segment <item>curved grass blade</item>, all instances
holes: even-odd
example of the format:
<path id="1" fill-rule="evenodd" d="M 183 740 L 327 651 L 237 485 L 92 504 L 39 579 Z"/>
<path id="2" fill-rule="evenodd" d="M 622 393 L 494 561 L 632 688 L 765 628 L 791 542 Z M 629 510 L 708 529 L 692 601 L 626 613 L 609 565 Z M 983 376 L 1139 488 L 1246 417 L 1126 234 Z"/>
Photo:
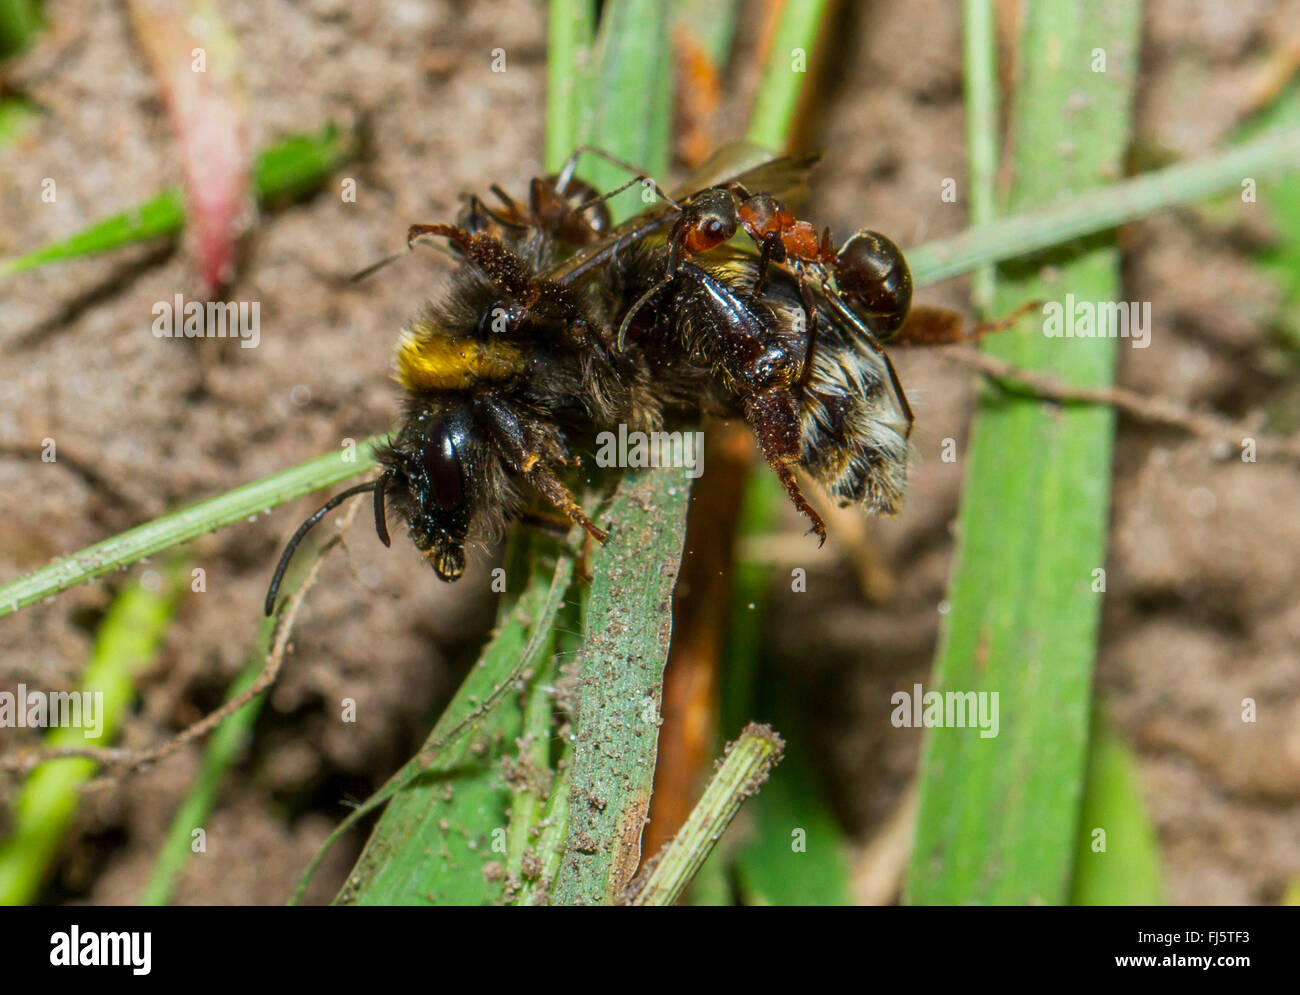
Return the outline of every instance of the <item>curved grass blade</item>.
<path id="1" fill-rule="evenodd" d="M 216 804 L 224 776 L 235 761 L 250 736 L 265 699 L 264 695 L 255 698 L 223 721 L 212 733 L 204 751 L 199 776 L 178 809 L 160 849 L 149 881 L 139 899 L 139 905 L 161 906 L 169 904 L 177 881 L 191 856 L 194 830 L 202 826 Z M 235 698 L 255 682 L 264 669 L 279 616 L 272 616 L 263 620 L 249 660 L 229 688 L 227 700 Z M 285 594 L 290 593 L 290 585 L 284 585 Z"/>
<path id="2" fill-rule="evenodd" d="M 808 71 L 807 63 L 815 49 L 827 6 L 827 0 L 785 0 L 751 117 L 747 136 L 749 140 L 770 149 L 783 149 L 789 138 Z"/>
<path id="3" fill-rule="evenodd" d="M 1070 904 L 1094 906 L 1163 905 L 1159 844 L 1147 817 L 1132 750 L 1117 734 L 1098 709 L 1094 718 L 1089 751 L 1086 784 L 1079 823 Z"/>
<path id="4" fill-rule="evenodd" d="M 756 793 L 782 758 L 785 742 L 770 727 L 750 722 L 737 740 L 726 747 L 723 758 L 700 799 L 677 834 L 660 855 L 652 871 L 628 902 L 632 905 L 673 905 L 679 901 L 745 801 Z"/>
<path id="5" fill-rule="evenodd" d="M 219 528 L 267 512 L 278 505 L 362 473 L 374 466 L 370 452 L 384 437 L 376 436 L 358 445 L 356 452 L 330 453 L 155 520 L 91 546 L 0 587 L 0 618 L 36 601 L 108 573 Z"/>

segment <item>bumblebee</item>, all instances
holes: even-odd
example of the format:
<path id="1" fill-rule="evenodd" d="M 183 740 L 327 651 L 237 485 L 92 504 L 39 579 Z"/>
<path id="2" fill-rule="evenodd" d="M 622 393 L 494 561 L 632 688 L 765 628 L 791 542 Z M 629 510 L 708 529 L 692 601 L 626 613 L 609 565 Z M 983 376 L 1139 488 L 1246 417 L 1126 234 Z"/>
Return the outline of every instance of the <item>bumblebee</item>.
<path id="1" fill-rule="evenodd" d="M 911 410 L 879 337 L 900 328 L 911 304 L 911 279 L 901 252 L 885 236 L 861 231 L 840 248 L 784 207 L 801 192 L 814 158 L 768 158 L 740 145 L 713 160 L 674 197 L 653 186 L 661 202 L 622 225 L 611 228 L 604 201 L 628 185 L 654 182 L 611 156 L 635 178 L 603 196 L 573 177 L 577 152 L 557 177 L 534 180 L 524 205 L 493 186 L 499 209 L 470 196 L 455 225 L 415 225 L 408 231 L 408 247 L 425 238 L 444 238 L 459 261 L 446 292 L 405 328 L 397 349 L 394 374 L 406 394 L 403 425 L 377 453 L 379 477 L 338 494 L 300 525 L 280 558 L 265 601 L 270 615 L 280 581 L 299 542 L 328 512 L 353 495 L 372 493 L 376 534 L 389 546 L 388 513 L 394 511 L 439 578 L 453 582 L 464 572 L 467 548 L 497 540 L 524 510 L 530 490 L 602 544 L 609 535 L 588 518 L 562 479 L 584 439 L 619 423 L 645 432 L 661 426 L 667 414 L 741 416 L 750 424 L 765 458 L 823 542 L 826 528 L 800 491 L 793 468 L 801 467 L 838 499 L 890 514 L 899 507 L 905 485 Z M 744 169 L 729 165 L 740 158 L 757 164 Z"/>

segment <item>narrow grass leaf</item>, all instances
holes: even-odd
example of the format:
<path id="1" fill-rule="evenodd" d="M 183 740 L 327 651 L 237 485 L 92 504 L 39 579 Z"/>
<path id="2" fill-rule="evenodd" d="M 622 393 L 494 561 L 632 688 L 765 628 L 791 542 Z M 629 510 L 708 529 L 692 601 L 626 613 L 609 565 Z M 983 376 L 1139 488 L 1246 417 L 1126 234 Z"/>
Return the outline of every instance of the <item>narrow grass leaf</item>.
<path id="1" fill-rule="evenodd" d="M 1092 667 L 1101 599 L 1092 586 L 1095 570 L 1104 565 L 1114 415 L 1106 408 L 1057 409 L 1033 399 L 1011 399 L 988 392 L 979 405 L 968 456 L 948 614 L 929 691 L 987 695 L 985 717 L 998 705 L 999 728 L 928 728 L 923 750 L 918 827 L 905 897 L 916 904 L 1059 904 L 1067 902 L 1085 768 Z M 1137 63 L 1140 9 L 1121 0 L 1086 0 L 1073 5 L 1031 5 L 1019 42 L 1023 68 L 1013 125 L 1016 136 L 1010 210 L 1032 209 L 1092 186 L 1123 163 Z M 985 348 L 1025 368 L 1049 371 L 1074 384 L 1107 385 L 1113 378 L 1115 340 L 1018 335 L 991 339 Z M 1114 248 L 1104 244 L 1080 249 L 1061 262 L 1050 284 L 1040 273 L 1000 282 L 994 310 L 1004 313 L 1028 298 L 1060 299 L 1067 290 L 1083 301 L 1111 301 L 1119 295 L 1118 258 Z M 1105 72 L 1095 71 L 1098 46 L 1104 46 Z"/>
<path id="2" fill-rule="evenodd" d="M 1085 790 L 1078 828 L 1071 904 L 1094 906 L 1149 906 L 1163 904 L 1158 841 L 1147 817 L 1133 752 L 1097 710 L 1092 729 Z"/>
<path id="3" fill-rule="evenodd" d="M 750 722 L 735 742 L 728 745 L 702 796 L 672 840 L 656 858 L 652 869 L 628 903 L 634 905 L 666 906 L 677 903 L 729 826 L 743 803 L 760 789 L 774 765 L 780 762 L 784 748 L 784 741 L 770 727 Z"/>
<path id="4" fill-rule="evenodd" d="M 350 450 L 325 455 L 154 520 L 58 560 L 41 569 L 0 586 L 0 618 L 31 603 L 100 576 L 224 526 L 255 516 L 296 498 L 352 477 L 373 467 L 370 451 L 383 438 L 377 436 L 360 443 L 354 452 Z"/>
<path id="5" fill-rule="evenodd" d="M 161 587 L 154 592 L 138 582 L 127 587 L 113 601 L 99 629 L 90 659 L 82 676 L 80 691 L 98 695 L 99 736 L 88 739 L 84 728 L 68 726 L 57 727 L 45 737 L 44 745 L 53 748 L 104 746 L 114 739 L 135 698 L 135 679 L 152 665 L 183 591 L 186 574 L 179 560 L 164 569 Z M 37 897 L 80 803 L 80 786 L 92 776 L 97 766 L 94 760 L 79 756 L 48 761 L 35 768 L 20 787 L 12 811 L 9 838 L 0 844 L 0 906 L 29 904 Z M 82 711 L 83 724 L 89 717 Z"/>
<path id="6" fill-rule="evenodd" d="M 686 497 L 689 481 L 679 468 L 625 473 L 607 515 L 615 524 L 609 543 L 591 556 L 592 581 L 580 659 L 567 847 L 553 893 L 557 904 L 609 904 L 617 899 L 639 865 L 641 838 L 653 783 L 664 670 L 672 624 L 671 602 L 684 542 Z"/>
<path id="7" fill-rule="evenodd" d="M 172 899 L 176 884 L 193 853 L 194 833 L 204 825 L 216 804 L 225 775 L 234 764 L 248 741 L 265 699 L 265 694 L 255 698 L 221 722 L 212 733 L 205 747 L 198 777 L 179 806 L 156 858 L 152 874 L 139 900 L 139 904 L 149 906 L 168 905 Z M 236 698 L 255 682 L 265 667 L 271 646 L 277 618 L 269 617 L 262 622 L 257 639 L 247 662 L 229 689 L 226 700 Z M 287 597 L 295 585 L 285 584 L 281 587 Z"/>

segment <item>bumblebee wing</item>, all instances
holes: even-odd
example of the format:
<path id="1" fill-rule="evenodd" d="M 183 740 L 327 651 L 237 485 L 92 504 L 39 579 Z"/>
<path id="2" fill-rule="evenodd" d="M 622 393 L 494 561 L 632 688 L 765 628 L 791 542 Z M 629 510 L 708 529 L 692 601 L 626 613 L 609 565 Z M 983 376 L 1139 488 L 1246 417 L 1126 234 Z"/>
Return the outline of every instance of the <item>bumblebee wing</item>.
<path id="1" fill-rule="evenodd" d="M 796 204 L 807 197 L 807 175 L 820 158 L 820 154 L 797 157 L 783 156 L 773 157 L 771 153 L 750 142 L 736 142 L 723 147 L 671 195 L 680 203 L 688 201 L 696 194 L 710 187 L 733 182 L 741 184 L 752 193 L 768 193 L 788 204 Z M 661 202 L 610 230 L 600 241 L 583 248 L 538 274 L 544 279 L 570 285 L 600 267 L 620 251 L 661 232 L 671 224 L 677 213 L 672 205 Z"/>
<path id="2" fill-rule="evenodd" d="M 737 141 L 721 147 L 672 195 L 677 199 L 689 199 L 691 194 L 710 187 L 735 182 L 744 186 L 752 193 L 768 193 L 790 206 L 806 199 L 809 190 L 806 177 L 821 157 L 820 153 L 802 156 L 775 156 L 769 151 L 751 142 Z"/>

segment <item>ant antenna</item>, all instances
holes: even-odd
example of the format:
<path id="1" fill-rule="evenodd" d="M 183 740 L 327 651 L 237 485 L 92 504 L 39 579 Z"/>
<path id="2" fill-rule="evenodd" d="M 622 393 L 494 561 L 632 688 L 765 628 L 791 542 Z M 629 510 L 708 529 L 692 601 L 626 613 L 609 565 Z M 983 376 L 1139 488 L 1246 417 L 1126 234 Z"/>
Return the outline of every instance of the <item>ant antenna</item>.
<path id="1" fill-rule="evenodd" d="M 385 476 L 377 480 L 354 486 L 342 492 L 329 500 L 300 525 L 286 546 L 271 580 L 264 606 L 264 613 L 268 616 L 273 614 L 277 594 L 284 575 L 297 548 L 308 532 L 327 514 L 347 499 L 361 493 L 374 492 L 376 496 L 376 527 L 383 544 L 389 545 L 386 526 L 382 518 L 383 494 L 387 481 Z"/>

